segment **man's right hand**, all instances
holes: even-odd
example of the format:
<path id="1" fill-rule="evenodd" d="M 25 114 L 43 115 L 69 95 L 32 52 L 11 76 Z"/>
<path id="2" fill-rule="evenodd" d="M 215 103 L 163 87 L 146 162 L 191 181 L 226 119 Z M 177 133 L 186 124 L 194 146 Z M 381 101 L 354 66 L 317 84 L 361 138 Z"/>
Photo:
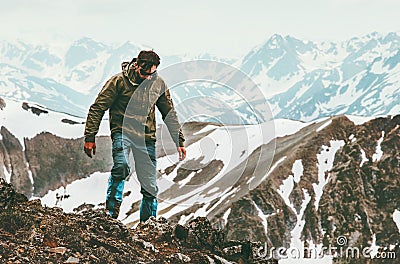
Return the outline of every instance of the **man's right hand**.
<path id="1" fill-rule="evenodd" d="M 92 152 L 93 150 L 93 155 L 97 154 L 96 153 L 96 146 L 95 142 L 85 142 L 84 147 L 84 151 L 88 157 L 92 158 Z"/>

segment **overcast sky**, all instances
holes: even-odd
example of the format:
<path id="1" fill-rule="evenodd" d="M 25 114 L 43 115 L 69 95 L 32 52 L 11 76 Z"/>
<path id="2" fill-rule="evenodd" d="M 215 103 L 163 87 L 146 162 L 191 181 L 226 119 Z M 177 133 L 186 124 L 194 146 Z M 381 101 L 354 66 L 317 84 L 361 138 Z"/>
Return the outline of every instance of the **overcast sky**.
<path id="1" fill-rule="evenodd" d="M 289 35 L 306 40 L 345 40 L 354 36 L 361 36 L 374 31 L 384 34 L 394 31 L 400 33 L 400 20 L 398 16 L 400 9 L 400 1 L 396 0 L 251 0 L 244 1 L 226 0 L 153 0 L 147 1 L 117 0 L 0 0 L 0 40 L 11 40 L 20 39 L 37 43 L 50 42 L 54 44 L 58 42 L 72 41 L 85 36 L 110 44 L 121 44 L 128 41 L 149 46 L 163 54 L 175 54 L 208 52 L 221 56 L 242 56 L 255 46 L 265 41 L 273 34 Z"/>

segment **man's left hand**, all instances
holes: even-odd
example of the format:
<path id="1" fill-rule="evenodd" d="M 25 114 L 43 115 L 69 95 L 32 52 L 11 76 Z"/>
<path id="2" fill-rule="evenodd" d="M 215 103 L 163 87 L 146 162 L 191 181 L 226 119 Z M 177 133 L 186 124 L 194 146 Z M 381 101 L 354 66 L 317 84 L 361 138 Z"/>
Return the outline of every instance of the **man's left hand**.
<path id="1" fill-rule="evenodd" d="M 182 161 L 186 158 L 186 151 L 185 147 L 179 147 L 177 148 L 179 155 L 179 160 Z"/>

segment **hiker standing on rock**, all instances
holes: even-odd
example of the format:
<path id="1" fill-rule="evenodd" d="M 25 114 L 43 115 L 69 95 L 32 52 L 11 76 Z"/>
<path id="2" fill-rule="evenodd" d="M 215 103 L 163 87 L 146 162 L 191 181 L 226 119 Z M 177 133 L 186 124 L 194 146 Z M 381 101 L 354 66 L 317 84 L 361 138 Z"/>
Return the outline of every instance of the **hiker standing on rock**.
<path id="1" fill-rule="evenodd" d="M 184 146 L 184 139 L 168 88 L 162 78 L 158 76 L 156 70 L 160 63 L 160 57 L 153 51 L 142 51 L 132 61 L 122 63 L 122 72 L 110 78 L 106 83 L 89 109 L 84 134 L 85 138 L 84 151 L 90 157 L 95 154 L 96 150 L 95 138 L 105 111 L 109 110 L 109 119 L 111 132 L 113 165 L 108 183 L 106 202 L 106 209 L 113 218 L 118 218 L 121 204 L 125 180 L 130 173 L 129 160 L 129 153 L 132 149 L 137 176 L 141 186 L 142 199 L 140 207 L 140 222 L 146 221 L 151 216 L 156 216 L 158 202 L 157 198 L 158 190 L 156 179 L 157 172 L 156 167 L 156 132 L 155 105 L 159 110 L 177 148 L 180 161 L 186 158 L 186 150 Z"/>

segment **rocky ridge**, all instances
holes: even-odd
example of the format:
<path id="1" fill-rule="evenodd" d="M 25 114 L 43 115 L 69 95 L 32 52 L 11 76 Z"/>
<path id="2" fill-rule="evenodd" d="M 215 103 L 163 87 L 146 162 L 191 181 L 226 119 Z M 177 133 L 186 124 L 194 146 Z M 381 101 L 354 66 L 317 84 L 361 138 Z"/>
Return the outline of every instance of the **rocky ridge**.
<path id="1" fill-rule="evenodd" d="M 170 263 L 277 263 L 257 258 L 257 251 L 260 245 L 246 241 L 228 241 L 222 232 L 212 228 L 210 222 L 205 218 L 196 218 L 184 226 L 170 223 L 164 218 L 157 219 L 153 217 L 144 223 L 139 224 L 135 229 L 129 229 L 120 222 L 109 217 L 103 209 L 93 210 L 88 205 L 77 208 L 75 213 L 65 213 L 59 208 L 42 207 L 39 200 L 28 200 L 25 196 L 15 191 L 11 185 L 0 178 L 0 263 L 7 263 Z"/>

